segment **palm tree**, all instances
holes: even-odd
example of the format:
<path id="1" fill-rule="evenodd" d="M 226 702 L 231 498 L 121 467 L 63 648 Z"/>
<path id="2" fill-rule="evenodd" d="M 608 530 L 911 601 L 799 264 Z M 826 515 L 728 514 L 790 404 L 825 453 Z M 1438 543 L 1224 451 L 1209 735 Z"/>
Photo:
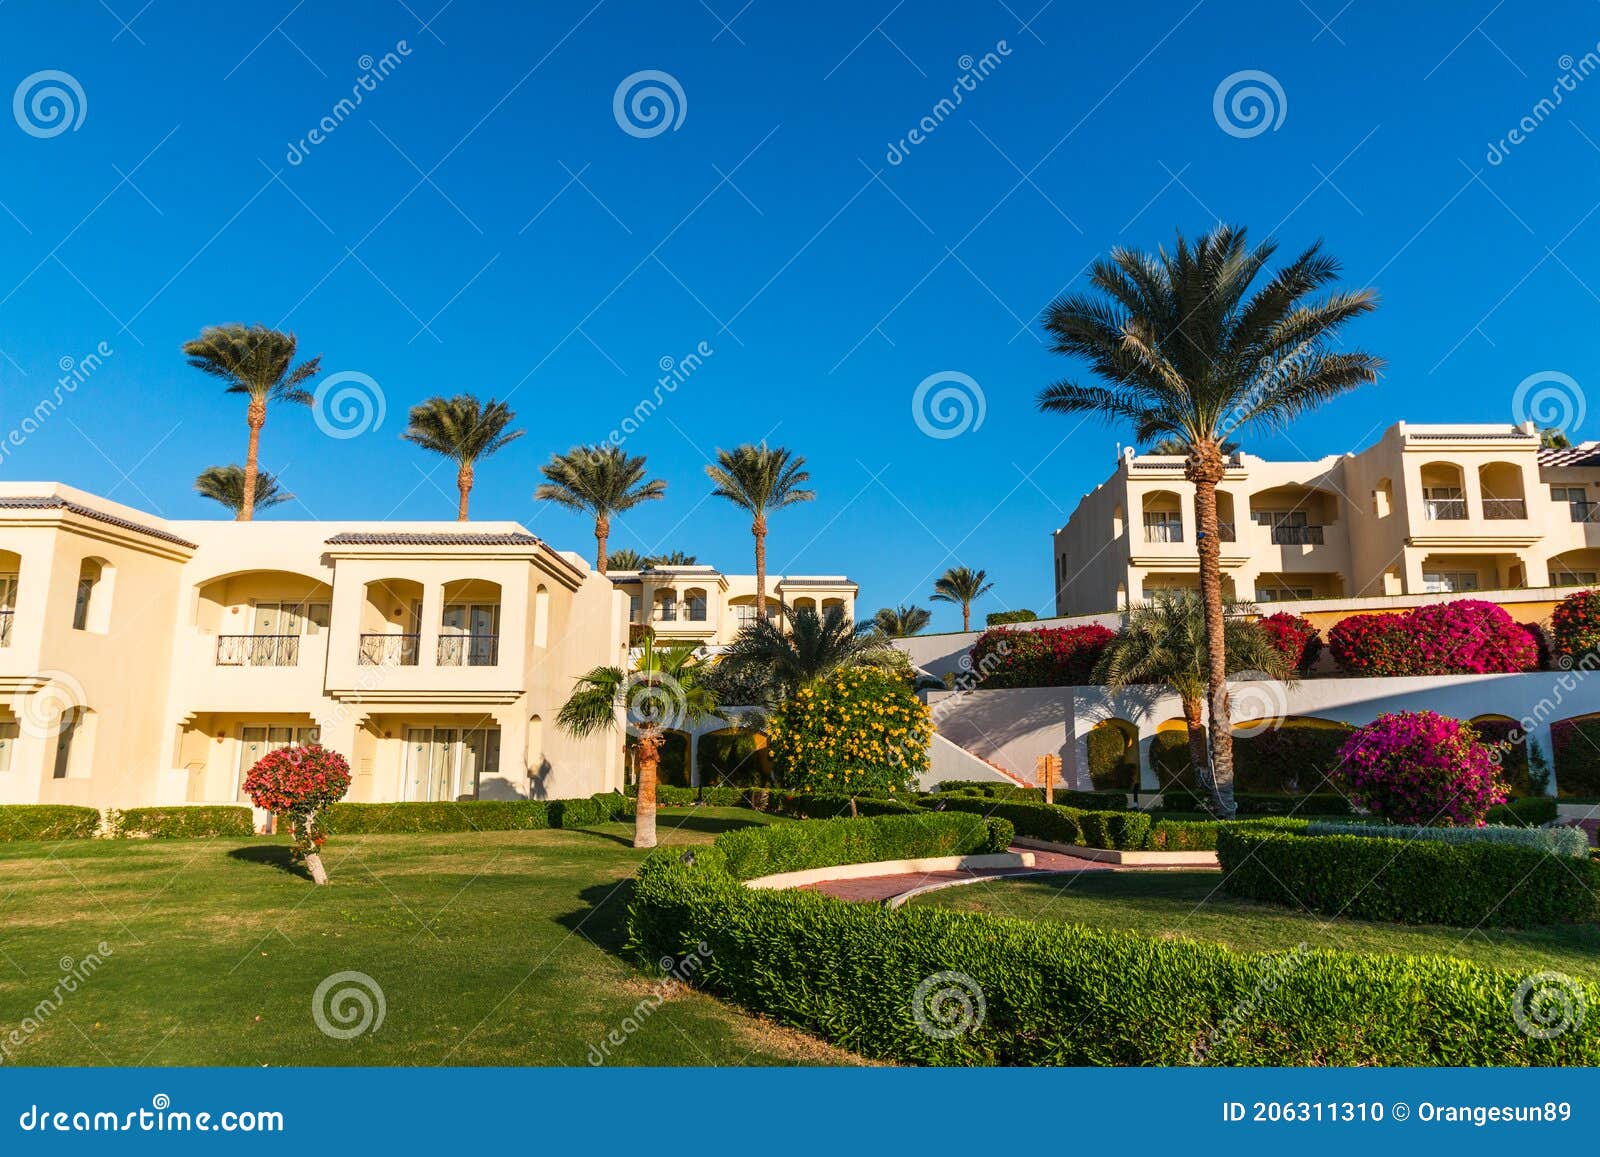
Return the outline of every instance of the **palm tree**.
<path id="1" fill-rule="evenodd" d="M 624 548 L 608 553 L 608 566 L 613 566 L 619 570 L 632 571 L 644 569 L 652 561 L 630 548 Z"/>
<path id="2" fill-rule="evenodd" d="M 400 434 L 402 438 L 457 463 L 458 521 L 467 521 L 469 517 L 469 498 L 474 480 L 475 462 L 495 453 L 524 434 L 523 429 L 506 431 L 515 414 L 506 403 L 492 399 L 486 404 L 471 394 L 459 394 L 451 398 L 436 396 L 410 408 L 408 428 Z"/>
<path id="3" fill-rule="evenodd" d="M 763 620 L 766 613 L 766 540 L 768 512 L 815 499 L 815 492 L 801 487 L 810 477 L 804 469 L 805 459 L 782 447 L 770 448 L 764 442 L 759 445 L 743 444 L 730 451 L 717 449 L 718 464 L 707 464 L 706 471 L 714 484 L 713 495 L 727 499 L 752 515 L 752 535 L 755 539 L 756 613 Z"/>
<path id="4" fill-rule="evenodd" d="M 656 792 L 660 750 L 666 731 L 697 723 L 715 713 L 717 706 L 714 694 L 698 679 L 697 644 L 682 643 L 658 649 L 651 634 L 645 633 L 642 651 L 630 672 L 614 666 L 596 667 L 578 679 L 578 687 L 557 714 L 558 726 L 580 739 L 615 725 L 619 704 L 626 714 L 627 726 L 636 738 L 637 784 L 634 848 L 656 847 Z"/>
<path id="5" fill-rule="evenodd" d="M 1188 456 L 1188 443 L 1180 436 L 1167 436 L 1158 440 L 1149 447 L 1146 453 L 1153 455 Z M 1240 449 L 1240 443 L 1235 440 L 1226 440 L 1219 444 L 1219 451 L 1226 456 L 1235 453 Z"/>
<path id="6" fill-rule="evenodd" d="M 1094 681 L 1113 689 L 1142 684 L 1164 685 L 1177 695 L 1182 705 L 1192 763 L 1204 789 L 1210 793 L 1212 806 L 1220 814 L 1231 814 L 1231 792 L 1224 798 L 1221 785 L 1210 771 L 1202 713 L 1211 668 L 1206 607 L 1195 592 L 1176 592 L 1136 606 L 1128 612 L 1126 624 L 1104 650 L 1093 674 Z M 1296 667 L 1249 616 L 1256 613 L 1252 604 L 1228 600 L 1225 604 L 1223 654 L 1228 675 L 1256 671 L 1273 680 L 1292 681 Z M 1212 732 L 1226 720 L 1213 715 Z"/>
<path id="7" fill-rule="evenodd" d="M 607 573 L 608 559 L 607 544 L 612 516 L 626 511 L 646 501 L 662 499 L 666 488 L 665 480 L 645 478 L 645 457 L 628 457 L 620 447 L 601 444 L 591 447 L 575 447 L 564 454 L 555 455 L 540 470 L 548 481 L 537 487 L 535 497 L 594 517 L 596 544 L 596 568 L 602 574 Z"/>
<path id="8" fill-rule="evenodd" d="M 926 627 L 931 619 L 931 612 L 924 608 L 903 604 L 895 608 L 882 608 L 874 616 L 871 622 L 874 629 L 887 637 L 902 637 L 915 635 Z"/>
<path id="9" fill-rule="evenodd" d="M 243 520 L 245 470 L 236 464 L 206 468 L 195 480 L 195 489 L 198 493 L 223 505 L 234 512 L 236 520 Z M 295 495 L 282 489 L 278 478 L 270 472 L 258 470 L 254 505 L 256 509 L 264 510 L 294 499 Z"/>
<path id="10" fill-rule="evenodd" d="M 666 554 L 652 556 L 648 559 L 648 563 L 653 566 L 694 566 L 697 561 L 696 556 L 680 551 L 673 551 Z"/>
<path id="11" fill-rule="evenodd" d="M 961 605 L 963 632 L 970 631 L 971 603 L 992 589 L 993 583 L 986 582 L 986 570 L 973 571 L 964 566 L 950 568 L 935 583 L 931 600 Z"/>
<path id="12" fill-rule="evenodd" d="M 1186 445 L 1185 478 L 1195 486 L 1199 580 L 1205 608 L 1210 716 L 1210 761 L 1225 815 L 1232 815 L 1233 773 L 1216 489 L 1225 472 L 1224 442 L 1240 426 L 1280 427 L 1313 408 L 1377 378 L 1382 361 L 1365 352 L 1336 352 L 1331 347 L 1348 323 L 1376 308 L 1375 295 L 1367 290 L 1345 292 L 1331 289 L 1340 265 L 1315 243 L 1252 292 L 1250 287 L 1277 251 L 1274 242 L 1249 247 L 1244 229 L 1220 226 L 1191 243 L 1179 235 L 1175 250 L 1152 255 L 1118 248 L 1091 269 L 1093 292 L 1062 297 L 1047 307 L 1043 320 L 1056 352 L 1084 359 L 1099 381 L 1090 385 L 1064 379 L 1040 392 L 1039 409 L 1058 414 L 1088 413 L 1131 423 L 1140 444 L 1171 435 Z"/>
<path id="13" fill-rule="evenodd" d="M 772 692 L 770 698 L 782 702 L 805 683 L 848 667 L 895 664 L 899 653 L 880 636 L 857 628 L 836 603 L 820 614 L 809 606 L 791 612 L 789 631 L 762 617 L 742 627 L 722 655 L 719 666 L 726 666 L 725 678 L 742 678 L 761 672 Z"/>
<path id="14" fill-rule="evenodd" d="M 1541 447 L 1547 449 L 1571 449 L 1571 443 L 1564 430 L 1559 427 L 1550 427 L 1539 427 L 1538 432 L 1540 439 Z"/>
<path id="15" fill-rule="evenodd" d="M 265 423 L 269 400 L 309 405 L 313 397 L 302 385 L 320 372 L 320 354 L 294 366 L 297 349 L 296 336 L 258 325 L 228 324 L 204 328 L 198 338 L 185 343 L 183 349 L 191 366 L 227 383 L 226 392 L 247 395 L 248 447 L 243 473 L 242 499 L 237 518 L 241 521 L 252 521 L 257 497 L 260 432 Z"/>

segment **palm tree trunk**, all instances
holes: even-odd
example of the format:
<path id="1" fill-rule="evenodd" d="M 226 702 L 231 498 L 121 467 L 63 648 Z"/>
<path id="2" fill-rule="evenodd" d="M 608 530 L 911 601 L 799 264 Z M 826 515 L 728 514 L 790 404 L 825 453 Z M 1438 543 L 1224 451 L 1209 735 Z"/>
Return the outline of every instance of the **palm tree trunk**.
<path id="1" fill-rule="evenodd" d="M 608 556 L 609 519 L 606 515 L 602 514 L 596 517 L 594 533 L 597 545 L 596 562 L 596 568 L 601 575 L 607 575 Z"/>
<path id="2" fill-rule="evenodd" d="M 653 848 L 657 845 L 656 822 L 656 793 L 661 735 L 656 729 L 642 729 L 636 740 L 636 761 L 637 783 L 635 831 L 633 844 L 634 848 Z"/>
<path id="3" fill-rule="evenodd" d="M 752 524 L 752 531 L 755 541 L 756 601 L 757 620 L 764 620 L 766 615 L 766 556 L 765 539 L 767 532 L 767 524 L 764 514 L 757 514 Z"/>
<path id="4" fill-rule="evenodd" d="M 458 521 L 464 522 L 469 520 L 469 497 L 474 481 L 474 470 L 471 462 L 462 462 L 459 468 L 457 481 L 459 497 L 458 512 Z"/>
<path id="5" fill-rule="evenodd" d="M 962 602 L 963 628 L 963 633 L 970 632 L 971 607 L 970 602 Z"/>
<path id="6" fill-rule="evenodd" d="M 249 404 L 247 416 L 249 432 L 246 460 L 244 468 L 242 490 L 242 505 L 236 520 L 241 521 L 252 521 L 257 487 L 260 433 L 266 419 L 266 400 L 259 398 L 252 398 Z"/>
<path id="7" fill-rule="evenodd" d="M 1224 637 L 1224 615 L 1217 510 L 1217 484 L 1224 474 L 1224 462 L 1217 445 L 1195 446 L 1188 461 L 1186 473 L 1195 486 L 1195 503 L 1198 537 L 1199 580 L 1205 620 L 1209 714 L 1210 779 L 1214 805 L 1220 816 L 1232 819 L 1236 810 L 1233 795 L 1233 768 L 1230 705 Z"/>
<path id="8" fill-rule="evenodd" d="M 1195 698 L 1183 698 L 1182 705 L 1191 763 L 1200 789 L 1212 794 L 1212 787 L 1209 775 L 1209 761 L 1206 734 L 1202 719 L 1202 700 Z"/>

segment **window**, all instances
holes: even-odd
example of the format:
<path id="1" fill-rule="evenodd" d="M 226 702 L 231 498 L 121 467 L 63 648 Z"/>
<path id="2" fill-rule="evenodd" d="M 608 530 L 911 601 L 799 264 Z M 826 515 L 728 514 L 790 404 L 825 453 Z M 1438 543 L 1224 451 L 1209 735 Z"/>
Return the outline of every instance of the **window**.
<path id="1" fill-rule="evenodd" d="M 485 774 L 499 774 L 501 730 L 497 727 L 466 729 L 420 727 L 405 729 L 406 750 L 403 777 L 403 793 L 407 801 L 449 801 L 478 798 L 480 778 Z"/>
<path id="2" fill-rule="evenodd" d="M 0 774 L 8 772 L 11 766 L 13 748 L 19 733 L 19 725 L 15 723 L 0 723 Z"/>
<path id="3" fill-rule="evenodd" d="M 1564 503 L 1568 505 L 1571 521 L 1576 522 L 1597 521 L 1595 510 L 1587 500 L 1586 491 L 1583 486 L 1551 486 L 1551 499 L 1557 503 Z"/>
<path id="4" fill-rule="evenodd" d="M 1559 586 L 1595 586 L 1600 578 L 1600 572 L 1592 570 L 1576 570 L 1558 569 L 1551 572 L 1552 585 Z"/>
<path id="5" fill-rule="evenodd" d="M 548 644 L 550 605 L 550 595 L 546 586 L 541 584 L 536 588 L 534 603 L 534 622 L 533 626 L 534 646 L 538 648 L 545 648 Z"/>
<path id="6" fill-rule="evenodd" d="M 64 711 L 60 719 L 60 727 L 56 737 L 56 748 L 53 767 L 52 779 L 67 779 L 71 770 L 73 742 L 81 723 L 83 708 L 72 707 Z"/>
<path id="7" fill-rule="evenodd" d="M 443 610 L 438 661 L 440 665 L 459 666 L 492 666 L 498 662 L 498 604 L 462 604 L 447 604 Z"/>
<path id="8" fill-rule="evenodd" d="M 9 646 L 11 641 L 18 577 L 16 573 L 0 575 L 0 647 Z"/>
<path id="9" fill-rule="evenodd" d="M 1144 515 L 1145 541 L 1152 543 L 1181 543 L 1183 538 L 1181 512 L 1176 511 L 1146 511 Z"/>
<path id="10" fill-rule="evenodd" d="M 1296 601 L 1307 600 L 1314 598 L 1313 591 L 1309 588 L 1270 586 L 1266 587 L 1258 586 L 1256 598 L 1258 602 Z"/>
<path id="11" fill-rule="evenodd" d="M 1446 593 L 1479 590 L 1478 573 L 1471 571 L 1433 571 L 1424 573 L 1424 591 L 1431 593 Z"/>
<path id="12" fill-rule="evenodd" d="M 115 568 L 105 559 L 89 557 L 82 560 L 76 587 L 72 625 L 74 629 L 103 634 L 109 630 L 111 604 L 115 579 Z"/>
<path id="13" fill-rule="evenodd" d="M 306 635 L 315 635 L 329 628 L 331 612 L 330 604 L 323 602 L 306 604 L 305 631 Z"/>
<path id="14" fill-rule="evenodd" d="M 80 576 L 77 585 L 72 625 L 74 630 L 87 630 L 88 612 L 94 589 L 96 578 L 91 576 Z"/>

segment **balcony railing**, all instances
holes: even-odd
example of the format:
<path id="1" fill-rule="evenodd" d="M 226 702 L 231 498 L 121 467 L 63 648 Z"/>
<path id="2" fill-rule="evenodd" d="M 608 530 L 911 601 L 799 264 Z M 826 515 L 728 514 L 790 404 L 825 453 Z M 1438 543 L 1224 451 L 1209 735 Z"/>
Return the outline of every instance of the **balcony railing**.
<path id="1" fill-rule="evenodd" d="M 1585 501 L 1574 501 L 1568 503 L 1572 521 L 1585 523 L 1600 522 L 1600 503 Z"/>
<path id="2" fill-rule="evenodd" d="M 1483 515 L 1486 520 L 1524 520 L 1527 516 L 1525 499 L 1493 498 L 1484 498 L 1482 502 L 1483 508 Z"/>
<path id="3" fill-rule="evenodd" d="M 1144 525 L 1145 539 L 1146 543 L 1183 543 L 1182 523 L 1178 522 L 1149 522 Z"/>
<path id="4" fill-rule="evenodd" d="M 1467 516 L 1467 504 L 1465 498 L 1433 499 L 1424 499 L 1425 517 L 1429 520 L 1465 520 Z"/>
<path id="5" fill-rule="evenodd" d="M 1325 540 L 1324 527 L 1320 525 L 1305 525 L 1279 524 L 1271 527 L 1271 542 L 1276 545 L 1323 545 Z"/>
<path id="6" fill-rule="evenodd" d="M 13 611 L 5 610 L 0 612 L 0 647 L 10 646 L 12 633 Z"/>
<path id="7" fill-rule="evenodd" d="M 361 634 L 358 658 L 358 665 L 385 666 L 414 666 L 418 664 L 420 636 L 416 634 Z"/>
<path id="8" fill-rule="evenodd" d="M 653 609 L 652 620 L 658 622 L 708 622 L 707 608 L 703 605 L 694 605 L 660 604 Z"/>
<path id="9" fill-rule="evenodd" d="M 438 641 L 438 666 L 493 666 L 498 664 L 498 634 L 456 634 L 452 635 L 441 635 Z"/>
<path id="10" fill-rule="evenodd" d="M 290 667 L 298 665 L 300 635 L 221 635 L 217 637 L 216 666 L 279 667 Z"/>
<path id="11" fill-rule="evenodd" d="M 735 613 L 737 625 L 742 627 L 754 624 L 758 618 L 756 610 L 753 606 L 737 606 L 733 608 Z M 769 622 L 778 622 L 782 612 L 774 607 L 767 611 L 766 617 Z"/>

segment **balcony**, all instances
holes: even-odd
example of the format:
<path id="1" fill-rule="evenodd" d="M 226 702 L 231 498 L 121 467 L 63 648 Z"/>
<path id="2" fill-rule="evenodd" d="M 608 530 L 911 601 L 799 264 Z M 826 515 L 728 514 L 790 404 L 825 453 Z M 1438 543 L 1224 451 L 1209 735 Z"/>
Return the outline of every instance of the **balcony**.
<path id="1" fill-rule="evenodd" d="M 1487 520 L 1523 520 L 1527 518 L 1526 501 L 1519 498 L 1484 498 L 1482 502 L 1483 508 L 1483 517 Z"/>
<path id="2" fill-rule="evenodd" d="M 420 647 L 420 634 L 379 633 L 375 634 L 362 634 L 359 639 L 358 664 L 362 666 L 417 666 Z"/>
<path id="3" fill-rule="evenodd" d="M 1568 502 L 1571 520 L 1575 523 L 1595 523 L 1600 522 L 1600 504 L 1584 500 Z"/>
<path id="4" fill-rule="evenodd" d="M 1293 524 L 1278 524 L 1270 527 L 1271 541 L 1274 545 L 1323 545 L 1325 541 L 1325 528 L 1321 525 Z"/>
<path id="5" fill-rule="evenodd" d="M 498 634 L 453 634 L 441 636 L 438 640 L 437 662 L 439 666 L 494 666 L 498 664 Z"/>
<path id="6" fill-rule="evenodd" d="M 1428 498 L 1423 501 L 1425 518 L 1432 521 L 1466 520 L 1468 516 L 1466 498 Z"/>
<path id="7" fill-rule="evenodd" d="M 755 624 L 758 620 L 757 610 L 754 606 L 744 605 L 738 605 L 731 608 L 735 613 L 737 626 L 744 627 Z M 781 610 L 777 608 L 767 609 L 766 618 L 768 622 L 777 623 L 781 616 Z"/>
<path id="8" fill-rule="evenodd" d="M 217 637 L 215 659 L 216 666 L 281 667 L 295 667 L 299 661 L 300 638 L 298 634 L 222 635 Z"/>
<path id="9" fill-rule="evenodd" d="M 695 606 L 680 606 L 672 604 L 657 604 L 650 620 L 656 622 L 708 622 L 707 608 L 703 605 Z"/>
<path id="10" fill-rule="evenodd" d="M 1145 536 L 1143 540 L 1147 543 L 1170 544 L 1183 542 L 1182 522 L 1164 522 L 1147 522 L 1144 527 Z"/>
<path id="11" fill-rule="evenodd" d="M 9 610 L 0 611 L 0 647 L 10 646 L 12 634 L 12 625 L 14 612 Z"/>

